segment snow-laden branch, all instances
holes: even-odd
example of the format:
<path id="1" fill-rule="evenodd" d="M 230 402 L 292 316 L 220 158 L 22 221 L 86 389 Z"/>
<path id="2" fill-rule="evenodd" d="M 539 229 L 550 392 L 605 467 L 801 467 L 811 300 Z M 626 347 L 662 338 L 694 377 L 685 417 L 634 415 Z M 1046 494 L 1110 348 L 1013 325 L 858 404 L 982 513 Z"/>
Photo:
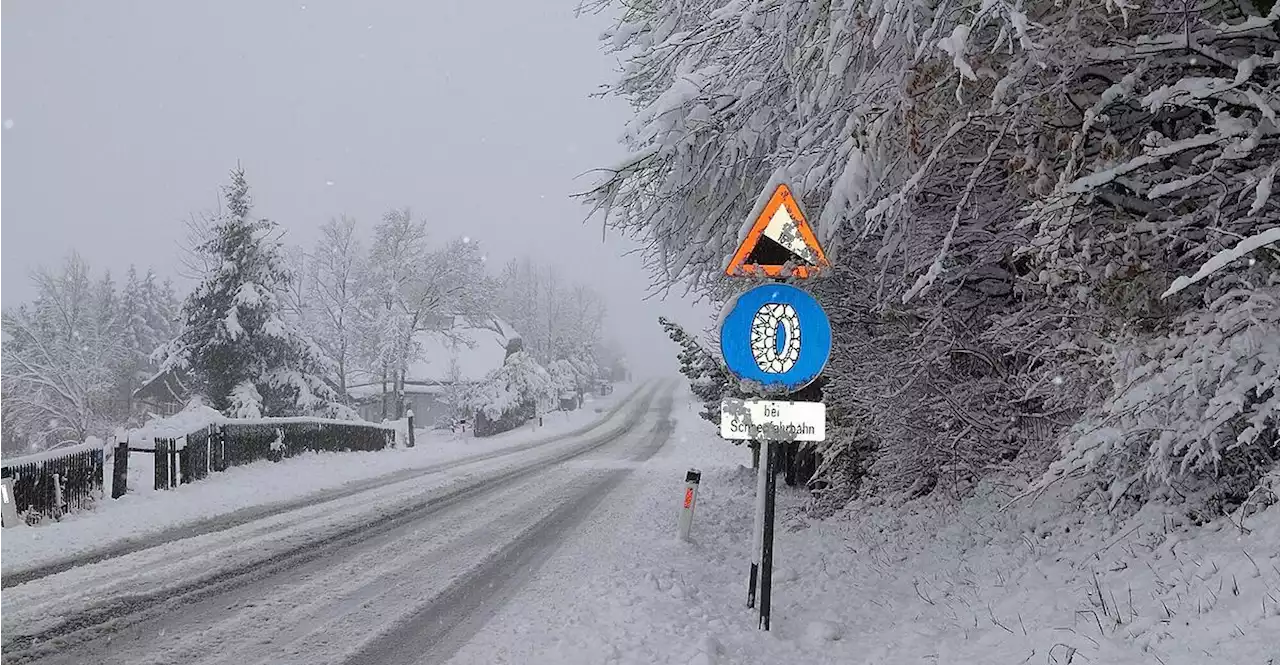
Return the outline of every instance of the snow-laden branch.
<path id="1" fill-rule="evenodd" d="M 1280 250 L 1280 226 L 1276 226 L 1242 240 L 1232 247 L 1220 251 L 1203 264 L 1192 276 L 1184 276 L 1176 278 L 1168 289 L 1161 294 L 1161 298 L 1167 298 L 1182 291 L 1188 287 L 1205 279 L 1222 270 L 1232 262 L 1236 261 L 1261 248 L 1276 245 Z"/>

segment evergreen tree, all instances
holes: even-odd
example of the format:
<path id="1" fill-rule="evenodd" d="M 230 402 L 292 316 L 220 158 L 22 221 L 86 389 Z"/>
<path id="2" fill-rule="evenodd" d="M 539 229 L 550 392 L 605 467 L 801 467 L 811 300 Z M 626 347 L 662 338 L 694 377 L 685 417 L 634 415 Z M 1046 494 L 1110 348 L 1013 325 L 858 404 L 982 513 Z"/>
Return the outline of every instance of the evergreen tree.
<path id="1" fill-rule="evenodd" d="M 143 295 L 141 283 L 138 278 L 135 266 L 130 265 L 127 271 L 124 287 L 120 299 L 120 321 L 122 328 L 122 344 L 127 353 L 145 353 L 142 348 L 146 345 L 144 341 L 146 334 L 144 329 L 147 323 L 142 299 Z"/>
<path id="2" fill-rule="evenodd" d="M 152 328 L 157 333 L 157 346 L 167 343 L 176 337 L 181 330 L 181 303 L 178 298 L 171 279 L 167 277 L 157 290 L 154 274 L 149 269 L 145 282 L 146 288 L 155 295 L 147 300 L 148 306 L 148 320 Z"/>
<path id="3" fill-rule="evenodd" d="M 353 418 L 350 410 L 340 405 L 332 387 L 321 378 L 329 363 L 317 346 L 283 317 L 279 295 L 291 278 L 281 264 L 280 246 L 275 237 L 276 223 L 251 217 L 252 201 L 242 168 L 231 172 L 231 185 L 224 190 L 227 212 L 213 225 L 211 238 L 198 247 L 213 267 L 182 306 L 182 333 L 168 346 L 164 368 L 183 370 L 190 375 L 197 393 L 203 395 L 213 407 L 234 417 L 283 416 L 318 414 Z"/>
<path id="4" fill-rule="evenodd" d="M 690 380 L 691 392 L 703 402 L 704 407 L 700 415 L 706 420 L 717 423 L 720 421 L 720 404 L 723 397 L 730 393 L 731 379 L 726 369 L 711 352 L 706 349 L 678 324 L 663 317 L 659 317 L 659 322 L 669 337 L 681 347 L 678 357 L 681 372 Z"/>
<path id="5" fill-rule="evenodd" d="M 135 267 L 131 265 L 128 269 L 124 286 L 119 302 L 120 348 L 120 365 L 116 368 L 117 398 L 121 401 L 126 418 L 132 411 L 132 393 L 146 377 L 148 366 L 148 356 L 156 345 L 145 314 L 144 292 Z"/>
<path id="6" fill-rule="evenodd" d="M 139 277 L 136 267 L 131 265 L 128 270 L 124 287 L 120 296 L 118 316 L 121 353 L 117 377 L 117 393 L 125 410 L 125 416 L 131 416 L 133 411 L 132 394 L 147 378 L 155 373 L 156 362 L 151 356 L 173 338 L 177 311 L 171 284 L 167 293 L 161 291 L 157 284 L 154 272 L 148 269 L 143 277 Z"/>

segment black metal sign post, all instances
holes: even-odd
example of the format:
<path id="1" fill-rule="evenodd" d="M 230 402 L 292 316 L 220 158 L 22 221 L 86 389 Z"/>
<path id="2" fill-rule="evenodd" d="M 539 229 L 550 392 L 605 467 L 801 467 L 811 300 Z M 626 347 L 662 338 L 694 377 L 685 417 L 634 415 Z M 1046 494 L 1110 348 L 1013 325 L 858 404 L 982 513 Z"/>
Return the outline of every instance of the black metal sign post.
<path id="1" fill-rule="evenodd" d="M 776 476 L 778 459 L 781 453 L 781 444 L 770 442 L 765 462 L 767 479 L 766 483 L 762 549 L 760 571 L 760 590 L 759 629 L 770 630 L 771 594 L 776 488 Z"/>
<path id="2" fill-rule="evenodd" d="M 757 459 L 755 467 L 756 473 L 756 487 L 751 538 L 752 540 L 747 607 L 752 609 L 756 607 L 760 563 L 763 546 L 763 530 L 765 502 L 764 497 L 766 488 L 768 464 L 767 459 L 771 446 L 770 441 L 752 441 L 753 448 L 760 454 L 764 455 L 764 460 Z"/>

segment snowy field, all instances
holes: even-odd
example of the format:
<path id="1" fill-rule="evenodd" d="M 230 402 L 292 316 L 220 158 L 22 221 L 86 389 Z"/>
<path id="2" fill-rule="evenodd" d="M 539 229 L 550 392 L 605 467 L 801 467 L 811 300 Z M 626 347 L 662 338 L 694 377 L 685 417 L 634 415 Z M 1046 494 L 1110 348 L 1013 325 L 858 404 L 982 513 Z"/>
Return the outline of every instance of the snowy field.
<path id="1" fill-rule="evenodd" d="M 1015 486 L 1003 491 L 993 484 L 958 506 L 942 498 L 856 502 L 834 518 L 813 521 L 802 513 L 803 494 L 780 483 L 779 522 L 775 552 L 773 631 L 758 631 L 755 612 L 745 607 L 753 483 L 748 450 L 719 440 L 710 424 L 697 419 L 695 407 L 679 406 L 677 435 L 657 456 L 641 466 L 532 579 L 450 662 L 460 663 L 736 664 L 740 663 L 945 664 L 1272 665 L 1280 662 L 1280 505 L 1249 517 L 1247 534 L 1223 520 L 1194 529 L 1176 509 L 1151 506 L 1122 524 L 1109 522 L 1103 511 L 1062 511 L 1071 488 L 1000 513 Z M 685 469 L 703 470 L 691 544 L 674 537 Z"/>
<path id="2" fill-rule="evenodd" d="M 549 413 L 541 427 L 531 424 L 494 437 L 478 439 L 469 435 L 422 429 L 416 431 L 416 447 L 370 452 L 308 453 L 279 462 L 262 461 L 209 475 L 208 479 L 166 491 L 154 491 L 152 456 L 137 453 L 130 455 L 130 493 L 119 500 L 103 499 L 94 510 L 74 513 L 57 522 L 47 521 L 35 527 L 22 526 L 5 529 L 0 536 L 0 565 L 5 575 L 62 559 L 82 555 L 200 521 L 223 516 L 245 509 L 304 499 L 314 493 L 368 481 L 387 475 L 493 452 L 563 435 L 591 424 L 634 393 L 636 386 L 620 384 L 610 396 L 592 398 L 579 411 Z"/>

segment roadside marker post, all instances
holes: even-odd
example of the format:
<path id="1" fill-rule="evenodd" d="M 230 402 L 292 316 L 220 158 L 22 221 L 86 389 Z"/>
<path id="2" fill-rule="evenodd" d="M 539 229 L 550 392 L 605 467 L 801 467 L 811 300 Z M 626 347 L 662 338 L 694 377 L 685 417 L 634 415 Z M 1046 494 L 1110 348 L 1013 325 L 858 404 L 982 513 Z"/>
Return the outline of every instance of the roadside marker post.
<path id="1" fill-rule="evenodd" d="M 14 480 L 11 478 L 3 478 L 0 482 L 0 499 L 2 499 L 2 508 L 0 508 L 0 526 L 7 527 L 17 526 L 20 522 L 20 518 L 18 514 L 14 499 L 13 488 Z"/>
<path id="2" fill-rule="evenodd" d="M 700 470 L 692 469 L 687 472 L 683 503 L 678 523 L 679 531 L 679 538 L 683 541 L 689 542 L 696 501 L 697 491 L 700 484 Z"/>
<path id="3" fill-rule="evenodd" d="M 720 342 L 722 356 L 729 371 L 763 397 L 798 393 L 819 378 L 829 360 L 832 343 L 830 323 L 820 304 L 810 294 L 780 281 L 788 278 L 806 280 L 830 266 L 828 260 L 787 185 L 779 184 L 751 226 L 744 240 L 729 260 L 724 273 L 730 277 L 764 277 L 775 281 L 746 290 L 728 303 L 721 317 Z M 722 401 L 721 437 L 749 441 L 763 458 L 758 464 L 752 556 L 748 588 L 748 607 L 759 609 L 759 628 L 769 631 L 771 616 L 773 542 L 776 505 L 777 472 L 782 463 L 785 447 L 799 441 L 820 442 L 825 440 L 826 411 L 823 402 L 811 402 L 729 398 Z"/>

